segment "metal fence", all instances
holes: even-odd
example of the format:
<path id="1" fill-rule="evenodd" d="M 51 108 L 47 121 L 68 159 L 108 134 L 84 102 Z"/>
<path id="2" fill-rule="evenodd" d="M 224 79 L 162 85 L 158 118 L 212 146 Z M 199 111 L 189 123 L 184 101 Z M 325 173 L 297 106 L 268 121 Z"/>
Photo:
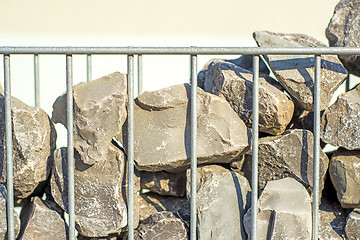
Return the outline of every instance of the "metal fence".
<path id="1" fill-rule="evenodd" d="M 142 55 L 190 55 L 191 109 L 191 179 L 190 216 L 190 239 L 195 240 L 197 235 L 196 230 L 196 194 L 197 142 L 197 117 L 196 101 L 197 95 L 197 55 L 253 55 L 253 114 L 252 157 L 251 230 L 251 240 L 257 239 L 258 163 L 258 132 L 259 110 L 259 55 L 313 55 L 315 71 L 314 82 L 314 98 L 315 102 L 314 119 L 314 154 L 313 177 L 313 226 L 312 239 L 318 239 L 319 217 L 319 164 L 320 142 L 320 105 L 321 55 L 360 55 L 360 48 L 332 48 L 326 47 L 310 48 L 240 47 L 0 47 L 0 54 L 4 54 L 4 86 L 5 108 L 5 138 L 7 182 L 7 211 L 8 239 L 15 240 L 14 225 L 14 201 L 13 178 L 12 143 L 11 105 L 10 68 L 10 56 L 14 54 L 33 54 L 34 56 L 35 106 L 40 104 L 39 93 L 39 63 L 38 58 L 40 54 L 54 54 L 66 56 L 67 115 L 67 149 L 73 149 L 73 73 L 72 56 L 78 54 L 87 55 L 87 76 L 88 82 L 91 78 L 91 62 L 93 54 L 106 54 L 127 55 L 128 93 L 128 147 L 127 151 L 128 167 L 128 239 L 134 239 L 134 101 L 134 77 L 135 73 L 134 56 L 138 56 L 138 91 L 142 92 Z M 75 205 L 74 184 L 74 151 L 67 151 L 68 167 L 68 189 L 69 239 L 75 239 Z"/>

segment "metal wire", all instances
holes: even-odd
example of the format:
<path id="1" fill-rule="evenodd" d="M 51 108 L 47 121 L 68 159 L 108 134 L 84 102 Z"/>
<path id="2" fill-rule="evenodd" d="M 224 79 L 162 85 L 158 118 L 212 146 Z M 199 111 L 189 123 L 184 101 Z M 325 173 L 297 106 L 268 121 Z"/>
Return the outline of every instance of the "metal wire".
<path id="1" fill-rule="evenodd" d="M 87 54 L 87 82 L 90 82 L 92 79 L 92 56 L 91 54 Z"/>
<path id="2" fill-rule="evenodd" d="M 35 85 L 34 90 L 35 102 L 35 106 L 40 107 L 40 90 L 39 73 L 39 56 L 38 54 L 34 54 L 34 87 Z"/>
<path id="3" fill-rule="evenodd" d="M 137 71 L 138 75 L 138 95 L 140 95 L 143 91 L 143 70 L 142 59 L 142 55 L 140 55 L 142 54 L 138 55 L 138 69 L 137 67 L 138 73 Z"/>

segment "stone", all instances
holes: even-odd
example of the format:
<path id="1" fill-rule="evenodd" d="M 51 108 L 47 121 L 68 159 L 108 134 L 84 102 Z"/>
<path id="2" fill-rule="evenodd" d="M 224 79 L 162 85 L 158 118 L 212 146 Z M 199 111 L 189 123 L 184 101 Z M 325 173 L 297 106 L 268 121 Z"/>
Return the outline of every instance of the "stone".
<path id="1" fill-rule="evenodd" d="M 183 171 L 190 166 L 190 146 L 191 142 L 190 115 L 190 85 L 186 84 L 182 84 L 151 92 L 144 92 L 135 99 L 134 116 L 134 157 L 137 169 L 144 171 L 160 171 L 179 172 Z M 225 99 L 203 91 L 202 89 L 198 88 L 197 93 L 197 156 L 198 164 L 207 163 L 227 163 L 240 154 L 248 149 L 251 134 L 251 130 L 247 128 L 243 122 L 232 109 Z"/>
<path id="2" fill-rule="evenodd" d="M 12 120 L 13 161 L 14 171 L 14 189 L 15 199 L 19 201 L 28 197 L 36 191 L 40 195 L 45 186 L 45 182 L 49 176 L 52 164 L 52 154 L 56 147 L 56 132 L 53 124 L 44 110 L 40 108 L 29 106 L 12 96 L 11 100 Z M 0 184 L 6 185 L 6 162 L 5 139 L 5 98 L 0 94 Z"/>
<path id="3" fill-rule="evenodd" d="M 113 234 L 114 235 L 110 235 L 105 237 L 87 237 L 80 235 L 78 235 L 77 240 L 116 240 L 121 239 L 125 240 L 127 238 L 123 238 L 121 237 L 125 234 L 121 235 Z"/>
<path id="4" fill-rule="evenodd" d="M 314 102 L 313 98 L 314 86 L 314 57 L 307 55 L 266 55 L 265 58 L 277 79 L 280 83 L 292 97 L 296 106 L 304 110 L 310 111 L 314 111 Z M 321 58 L 321 80 L 320 84 L 321 92 L 321 110 L 325 109 L 329 104 L 334 93 L 343 82 L 349 73 L 346 70 L 336 55 L 323 55 Z M 289 34 L 275 33 L 266 31 L 254 32 L 254 37 L 259 47 L 326 47 L 326 45 L 315 39 L 309 36 L 301 34 Z"/>
<path id="5" fill-rule="evenodd" d="M 250 194 L 251 188 L 246 178 L 232 171 L 218 165 L 209 165 L 197 168 L 197 207 L 197 226 L 198 238 L 199 240 L 206 239 L 246 239 L 246 234 L 243 228 L 243 217 L 247 210 L 250 204 Z M 191 193 L 190 186 L 190 169 L 187 172 L 187 196 L 190 200 Z"/>
<path id="6" fill-rule="evenodd" d="M 321 117 L 321 131 L 320 136 L 322 141 L 330 144 L 334 146 L 337 146 L 345 148 L 349 150 L 360 150 L 360 85 L 354 89 L 348 92 L 340 94 L 337 99 L 335 103 L 331 105 L 328 109 L 326 109 Z"/>
<path id="7" fill-rule="evenodd" d="M 312 229 L 311 199 L 305 188 L 297 181 L 291 178 L 282 179 L 268 182 L 258 201 L 257 230 L 257 235 L 258 239 L 267 239 L 271 240 L 280 239 L 311 239 Z M 244 217 L 244 224 L 245 228 L 250 240 L 251 236 L 251 210 L 250 208 Z"/>
<path id="8" fill-rule="evenodd" d="M 121 128 L 127 117 L 126 109 L 127 93 L 127 75 L 116 72 L 111 74 L 87 83 L 81 83 L 73 87 L 74 119 L 74 146 L 76 151 L 80 154 L 81 160 L 84 164 L 91 165 L 107 156 L 108 147 L 111 143 L 113 137 L 121 133 Z M 62 123 L 66 128 L 66 92 L 56 100 L 53 106 L 52 120 L 56 123 Z"/>
<path id="9" fill-rule="evenodd" d="M 184 197 L 186 192 L 186 172 L 175 173 L 171 173 L 163 171 L 157 172 L 150 172 L 140 171 L 140 178 L 141 188 L 146 189 L 164 196 L 173 196 Z"/>
<path id="10" fill-rule="evenodd" d="M 347 218 L 347 222 L 345 230 L 346 230 L 346 235 L 348 240 L 356 240 L 360 239 L 360 209 L 354 209 L 348 216 Z"/>
<path id="11" fill-rule="evenodd" d="M 360 151 L 353 151 L 339 150 L 333 154 L 330 161 L 329 170 L 331 180 L 335 188 L 337 193 L 337 197 L 343 208 L 360 208 Z"/>
<path id="12" fill-rule="evenodd" d="M 214 62 L 210 64 L 205 76 L 204 89 L 206 91 L 225 98 L 234 110 L 245 123 L 248 127 L 252 127 L 252 103 L 253 75 L 252 71 L 240 67 L 230 62 Z M 275 80 L 271 79 L 268 75 L 261 75 L 259 79 L 259 130 L 274 135 L 278 135 L 283 133 L 292 118 L 294 109 L 294 105 L 287 95 L 272 84 Z"/>
<path id="13" fill-rule="evenodd" d="M 325 33 L 331 47 L 360 47 L 360 39 L 359 41 L 360 34 L 358 29 L 360 28 L 360 0 L 342 0 L 336 5 L 333 16 L 330 21 Z M 338 56 L 346 68 L 350 73 L 355 75 L 360 76 L 360 57 L 356 55 L 343 55 Z"/>
<path id="14" fill-rule="evenodd" d="M 5 186 L 0 185 L 0 239 L 7 239 L 7 205 L 6 207 L 7 201 L 7 197 L 6 190 Z M 15 230 L 14 228 L 15 237 L 18 236 L 20 229 L 20 220 L 18 215 L 16 211 L 14 211 L 14 222 Z"/>
<path id="15" fill-rule="evenodd" d="M 187 229 L 185 223 L 175 214 L 171 212 L 165 211 L 155 213 L 145 220 L 141 222 L 137 230 L 135 230 L 134 237 L 135 240 L 145 239 L 158 240 L 170 239 L 175 240 L 187 240 Z"/>
<path id="16" fill-rule="evenodd" d="M 23 208 L 20 216 L 21 220 L 21 228 L 20 239 L 25 240 L 31 240 L 35 239 L 40 240 L 62 240 L 67 238 L 68 227 L 63 217 L 63 211 L 54 203 L 48 201 L 44 201 L 37 197 L 35 197 L 27 204 Z"/>
<path id="17" fill-rule="evenodd" d="M 103 159 L 90 166 L 83 163 L 79 156 L 75 150 L 75 214 L 76 228 L 79 234 L 88 237 L 105 237 L 111 234 L 122 232 L 127 225 L 127 171 L 126 163 L 123 152 L 113 146 L 109 146 L 107 156 Z M 51 186 L 51 194 L 58 205 L 68 213 L 67 188 L 67 160 L 67 148 L 56 149 L 54 156 L 54 165 L 50 182 Z M 135 177 L 134 198 L 134 227 L 138 226 L 139 216 L 137 193 L 140 187 L 139 177 Z"/>

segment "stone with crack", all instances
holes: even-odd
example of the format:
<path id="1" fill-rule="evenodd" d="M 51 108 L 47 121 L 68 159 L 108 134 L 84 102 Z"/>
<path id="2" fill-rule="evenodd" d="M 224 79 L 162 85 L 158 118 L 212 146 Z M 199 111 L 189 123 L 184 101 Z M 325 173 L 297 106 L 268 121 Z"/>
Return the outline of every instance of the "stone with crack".
<path id="1" fill-rule="evenodd" d="M 356 240 L 360 239 L 360 209 L 354 209 L 348 216 L 345 230 L 346 232 L 346 236 L 348 240 Z"/>

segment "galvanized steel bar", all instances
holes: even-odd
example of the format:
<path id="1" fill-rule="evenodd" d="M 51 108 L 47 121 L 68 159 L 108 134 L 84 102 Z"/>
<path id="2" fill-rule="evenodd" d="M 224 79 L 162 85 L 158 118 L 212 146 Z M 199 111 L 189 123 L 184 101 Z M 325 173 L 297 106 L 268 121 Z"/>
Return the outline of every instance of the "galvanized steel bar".
<path id="1" fill-rule="evenodd" d="M 74 180 L 74 166 L 75 168 L 74 159 L 74 155 L 73 132 L 73 70 L 72 61 L 73 63 L 72 55 L 66 55 L 66 75 L 67 97 L 67 148 L 68 182 L 68 203 L 69 225 L 69 240 L 75 240 L 75 201 Z"/>
<path id="2" fill-rule="evenodd" d="M 313 235 L 313 239 L 316 240 L 318 239 L 319 217 L 319 165 L 320 143 L 320 94 L 321 72 L 321 56 L 317 55 L 315 57 L 315 69 L 314 92 L 314 149 L 313 172 Z"/>
<path id="3" fill-rule="evenodd" d="M 196 223 L 197 217 L 196 206 L 196 202 L 197 185 L 196 181 L 197 171 L 197 55 L 191 55 L 191 144 L 190 148 L 191 156 L 191 186 L 190 209 L 190 240 L 196 240 Z"/>
<path id="4" fill-rule="evenodd" d="M 257 218 L 258 206 L 257 202 L 258 198 L 258 134 L 259 112 L 259 56 L 253 55 L 253 90 L 252 95 L 253 93 L 252 100 L 252 183 L 251 206 L 251 240 L 257 240 Z"/>
<path id="5" fill-rule="evenodd" d="M 128 82 L 128 119 L 127 124 L 128 122 L 127 147 L 128 172 L 128 240 L 134 240 L 134 56 L 129 54 L 127 58 Z"/>
<path id="6" fill-rule="evenodd" d="M 90 82 L 92 79 L 92 56 L 91 54 L 87 54 L 87 82 Z"/>
<path id="7" fill-rule="evenodd" d="M 39 73 L 39 56 L 38 54 L 34 54 L 34 90 L 35 106 L 40 107 L 40 90 Z"/>
<path id="8" fill-rule="evenodd" d="M 12 129 L 11 106 L 11 87 L 10 64 L 10 55 L 4 55 L 4 86 L 5 108 L 5 139 L 6 161 L 6 170 L 7 192 L 7 218 L 8 240 L 15 240 L 14 221 L 14 190 L 13 175 L 13 171 L 12 144 L 13 146 L 12 139 Z"/>
<path id="9" fill-rule="evenodd" d="M 142 59 L 142 55 L 140 55 L 142 54 L 138 55 L 138 73 L 137 71 L 138 75 L 138 95 L 140 95 L 143 91 L 143 70 Z"/>
<path id="10" fill-rule="evenodd" d="M 350 75 L 348 74 L 345 80 L 345 90 L 346 92 L 350 90 Z"/>

